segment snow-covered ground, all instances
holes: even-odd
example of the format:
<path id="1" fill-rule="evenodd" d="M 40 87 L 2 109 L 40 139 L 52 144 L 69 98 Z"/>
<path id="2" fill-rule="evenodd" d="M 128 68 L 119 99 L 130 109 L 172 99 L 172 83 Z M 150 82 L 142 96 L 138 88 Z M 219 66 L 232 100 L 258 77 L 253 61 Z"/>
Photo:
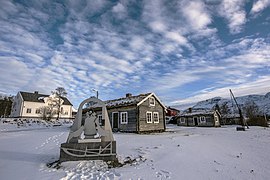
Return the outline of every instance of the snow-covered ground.
<path id="1" fill-rule="evenodd" d="M 229 126 L 218 128 L 214 128 L 180 127 L 171 125 L 167 128 L 167 132 L 156 134 L 143 135 L 128 133 L 115 133 L 114 135 L 117 142 L 117 152 L 120 160 L 135 159 L 134 163 L 117 168 L 108 168 L 106 164 L 100 161 L 88 161 L 68 162 L 62 163 L 59 169 L 53 168 L 49 168 L 45 165 L 59 159 L 60 144 L 66 141 L 69 130 L 69 125 L 57 126 L 46 126 L 42 125 L 35 128 L 15 128 L 14 125 L 0 122 L 0 179 L 125 179 L 233 179 L 269 179 L 270 175 L 270 128 L 254 127 L 244 132 L 237 132 L 233 126 Z"/>

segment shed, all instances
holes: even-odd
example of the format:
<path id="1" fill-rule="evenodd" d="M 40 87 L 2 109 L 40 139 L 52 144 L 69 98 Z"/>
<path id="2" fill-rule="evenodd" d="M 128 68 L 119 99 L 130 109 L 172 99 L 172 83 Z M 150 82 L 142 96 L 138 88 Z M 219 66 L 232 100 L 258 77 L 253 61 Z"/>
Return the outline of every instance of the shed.
<path id="1" fill-rule="evenodd" d="M 190 112 L 186 112 L 179 115 L 177 120 L 177 124 L 180 126 L 190 126 L 209 127 L 220 127 L 220 113 L 216 110 L 200 110 L 202 111 Z"/>

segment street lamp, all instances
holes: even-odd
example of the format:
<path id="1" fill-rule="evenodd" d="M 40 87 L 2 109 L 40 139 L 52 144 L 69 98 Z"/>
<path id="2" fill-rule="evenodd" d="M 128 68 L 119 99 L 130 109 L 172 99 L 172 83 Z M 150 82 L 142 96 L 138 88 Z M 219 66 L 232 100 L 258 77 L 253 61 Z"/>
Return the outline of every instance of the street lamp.
<path id="1" fill-rule="evenodd" d="M 97 90 L 93 88 L 91 90 L 94 92 L 96 92 L 96 97 L 98 100 L 98 90 Z"/>

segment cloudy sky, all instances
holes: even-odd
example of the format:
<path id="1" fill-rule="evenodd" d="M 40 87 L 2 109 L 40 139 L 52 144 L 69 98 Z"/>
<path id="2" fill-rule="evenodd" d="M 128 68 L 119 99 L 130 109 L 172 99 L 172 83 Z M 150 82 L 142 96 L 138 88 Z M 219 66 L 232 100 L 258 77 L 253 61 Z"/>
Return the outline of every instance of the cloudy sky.
<path id="1" fill-rule="evenodd" d="M 229 87 L 233 90 L 236 96 L 256 93 L 263 94 L 270 91 L 270 0 L 134 0 L 113 1 L 103 0 L 88 1 L 84 0 L 59 0 L 55 1 L 43 0 L 22 0 L 18 1 L 0 0 L 0 93 L 9 94 L 15 94 L 19 91 L 38 91 L 42 93 L 49 93 L 57 87 L 64 87 L 68 93 L 68 97 L 76 107 L 83 99 L 96 94 L 90 89 L 94 88 L 99 91 L 100 98 L 104 100 L 122 97 L 127 93 L 137 94 L 151 92 L 156 93 L 166 105 L 175 105 L 192 103 L 217 96 L 229 97 Z"/>

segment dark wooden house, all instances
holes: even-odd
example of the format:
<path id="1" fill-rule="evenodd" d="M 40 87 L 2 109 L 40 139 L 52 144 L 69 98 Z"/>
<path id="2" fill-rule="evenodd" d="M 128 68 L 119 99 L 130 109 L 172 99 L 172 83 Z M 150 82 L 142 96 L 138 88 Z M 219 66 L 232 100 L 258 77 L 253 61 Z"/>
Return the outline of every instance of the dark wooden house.
<path id="1" fill-rule="evenodd" d="M 151 132 L 161 132 L 165 131 L 166 126 L 165 125 L 165 119 L 166 107 L 162 103 L 158 97 L 153 93 L 149 93 L 145 94 L 142 94 L 135 96 L 131 94 L 126 94 L 126 97 L 113 100 L 105 101 L 110 121 L 113 131 L 134 132 L 140 133 Z M 97 112 L 101 125 L 102 121 L 101 113 Z"/>
<path id="2" fill-rule="evenodd" d="M 218 111 L 214 110 L 203 110 L 205 111 L 200 110 L 202 111 L 190 112 L 182 113 L 177 119 L 177 125 L 182 126 L 191 126 L 208 127 L 220 127 L 220 114 Z"/>

